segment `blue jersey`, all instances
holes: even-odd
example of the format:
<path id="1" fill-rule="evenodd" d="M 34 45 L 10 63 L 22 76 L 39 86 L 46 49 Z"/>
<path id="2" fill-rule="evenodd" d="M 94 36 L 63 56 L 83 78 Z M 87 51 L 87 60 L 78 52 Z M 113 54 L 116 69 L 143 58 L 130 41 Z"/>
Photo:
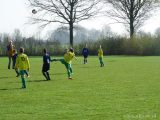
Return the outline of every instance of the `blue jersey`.
<path id="1" fill-rule="evenodd" d="M 51 60 L 50 55 L 46 53 L 43 57 L 43 63 L 45 64 L 49 64 Z"/>
<path id="2" fill-rule="evenodd" d="M 12 56 L 13 62 L 13 66 L 15 66 L 17 57 L 19 55 L 16 53 Z"/>
<path id="3" fill-rule="evenodd" d="M 89 52 L 88 48 L 83 48 L 82 53 L 84 56 L 88 56 Z"/>
<path id="4" fill-rule="evenodd" d="M 16 59 L 18 55 L 19 54 L 15 53 L 12 58 L 13 58 L 14 61 L 16 61 Z"/>

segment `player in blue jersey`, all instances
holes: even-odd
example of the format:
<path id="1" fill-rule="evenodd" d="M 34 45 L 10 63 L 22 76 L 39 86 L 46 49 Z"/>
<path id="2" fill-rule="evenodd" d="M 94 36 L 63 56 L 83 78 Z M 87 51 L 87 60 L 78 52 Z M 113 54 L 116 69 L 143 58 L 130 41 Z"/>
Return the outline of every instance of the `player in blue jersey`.
<path id="1" fill-rule="evenodd" d="M 84 63 L 85 65 L 88 61 L 87 60 L 89 53 L 89 51 L 87 47 L 87 44 L 86 44 L 82 51 L 82 54 L 84 58 Z"/>
<path id="2" fill-rule="evenodd" d="M 48 54 L 46 49 L 44 47 L 43 51 L 44 55 L 43 56 L 43 61 L 42 72 L 44 76 L 46 79 L 47 80 L 51 80 L 50 77 L 49 72 L 50 68 L 50 64 L 51 60 L 50 55 Z"/>
<path id="3" fill-rule="evenodd" d="M 15 68 L 16 60 L 18 55 L 17 52 L 17 50 L 15 49 L 13 49 L 13 54 L 12 58 L 13 62 L 13 66 L 17 75 L 16 77 L 18 77 L 20 75 L 17 68 L 16 70 Z"/>

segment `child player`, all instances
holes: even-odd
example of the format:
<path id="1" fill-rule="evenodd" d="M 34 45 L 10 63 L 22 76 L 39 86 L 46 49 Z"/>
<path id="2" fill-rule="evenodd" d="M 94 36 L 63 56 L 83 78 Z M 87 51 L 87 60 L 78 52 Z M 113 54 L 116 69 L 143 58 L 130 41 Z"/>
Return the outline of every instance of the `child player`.
<path id="1" fill-rule="evenodd" d="M 12 56 L 13 64 L 14 68 L 17 75 L 16 77 L 20 76 L 19 75 L 18 69 L 15 69 L 16 60 L 18 55 L 16 49 L 14 49 L 13 52 L 13 58 Z"/>
<path id="2" fill-rule="evenodd" d="M 100 65 L 100 67 L 104 67 L 103 58 L 103 51 L 101 47 L 101 44 L 100 47 L 98 50 L 98 54 Z"/>
<path id="3" fill-rule="evenodd" d="M 44 47 L 43 51 L 44 55 L 43 56 L 43 61 L 42 72 L 44 76 L 46 79 L 47 80 L 51 80 L 50 77 L 49 72 L 50 68 L 50 64 L 51 60 L 50 55 L 48 54 L 46 49 Z"/>
<path id="4" fill-rule="evenodd" d="M 73 74 L 72 68 L 71 65 L 71 61 L 74 57 L 76 59 L 73 48 L 71 48 L 67 51 L 66 52 L 64 55 L 64 58 L 62 59 L 53 59 L 53 61 L 60 61 L 61 63 L 65 65 L 66 69 L 67 69 L 68 79 L 72 79 L 71 74 Z"/>
<path id="5" fill-rule="evenodd" d="M 87 47 L 87 44 L 86 44 L 82 51 L 82 54 L 84 58 L 84 64 L 88 63 L 87 62 L 87 58 L 88 58 L 89 51 Z"/>
<path id="6" fill-rule="evenodd" d="M 18 78 L 20 74 L 19 73 L 18 69 L 15 69 L 16 60 L 18 55 L 17 52 L 17 50 L 15 49 L 13 49 L 13 57 L 12 55 L 13 64 L 15 71 L 17 74 L 16 78 L 17 76 Z M 25 73 L 27 76 L 28 77 L 29 77 L 28 72 L 26 69 Z"/>
<path id="7" fill-rule="evenodd" d="M 16 60 L 16 63 L 15 68 L 18 69 L 19 69 L 21 77 L 22 83 L 22 88 L 26 88 L 26 83 L 25 76 L 27 69 L 29 72 L 30 66 L 30 65 L 28 57 L 25 53 L 24 55 L 24 48 L 21 47 L 19 50 L 20 54 L 18 56 Z"/>

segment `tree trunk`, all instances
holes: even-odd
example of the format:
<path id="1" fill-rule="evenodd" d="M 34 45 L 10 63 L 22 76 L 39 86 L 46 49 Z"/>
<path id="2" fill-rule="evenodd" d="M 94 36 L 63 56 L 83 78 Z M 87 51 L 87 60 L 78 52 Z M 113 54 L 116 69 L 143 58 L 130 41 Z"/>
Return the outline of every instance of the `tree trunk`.
<path id="1" fill-rule="evenodd" d="M 133 13 L 134 9 L 133 5 L 134 7 L 134 1 L 133 0 L 131 1 L 130 14 L 130 39 L 132 40 L 134 33 L 134 14 Z"/>
<path id="2" fill-rule="evenodd" d="M 133 19 L 130 19 L 130 38 L 132 39 L 134 35 L 134 27 L 133 22 L 134 24 Z"/>
<path id="3" fill-rule="evenodd" d="M 71 21 L 69 25 L 70 38 L 70 46 L 73 47 L 73 23 Z"/>

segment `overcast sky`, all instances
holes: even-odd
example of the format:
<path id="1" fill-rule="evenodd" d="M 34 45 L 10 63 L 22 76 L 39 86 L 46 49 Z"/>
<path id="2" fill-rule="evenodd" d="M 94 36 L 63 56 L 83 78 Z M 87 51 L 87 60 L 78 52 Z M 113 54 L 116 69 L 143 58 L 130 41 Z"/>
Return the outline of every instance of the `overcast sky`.
<path id="1" fill-rule="evenodd" d="M 27 0 L 0 0 L 0 33 L 7 33 L 12 34 L 15 29 L 20 29 L 23 35 L 26 36 L 31 36 L 36 34 L 37 33 L 44 34 L 42 35 L 46 34 L 46 31 L 53 29 L 57 27 L 57 25 L 51 25 L 51 26 L 44 29 L 41 33 L 38 30 L 37 26 L 32 27 L 34 26 L 32 25 L 26 24 L 28 21 L 28 17 L 32 16 L 31 15 L 31 8 L 26 4 L 28 3 Z M 84 21 L 79 24 L 90 29 L 94 28 L 95 29 L 100 29 L 105 25 L 109 23 L 109 21 L 105 18 L 96 18 L 96 19 Z M 159 13 L 148 20 L 142 29 L 143 30 L 146 32 L 150 32 L 153 33 L 159 26 L 160 28 L 160 11 Z M 118 24 L 112 24 L 111 27 L 112 31 L 116 32 L 120 34 L 126 33 L 125 32 L 125 30 L 123 26 Z"/>

